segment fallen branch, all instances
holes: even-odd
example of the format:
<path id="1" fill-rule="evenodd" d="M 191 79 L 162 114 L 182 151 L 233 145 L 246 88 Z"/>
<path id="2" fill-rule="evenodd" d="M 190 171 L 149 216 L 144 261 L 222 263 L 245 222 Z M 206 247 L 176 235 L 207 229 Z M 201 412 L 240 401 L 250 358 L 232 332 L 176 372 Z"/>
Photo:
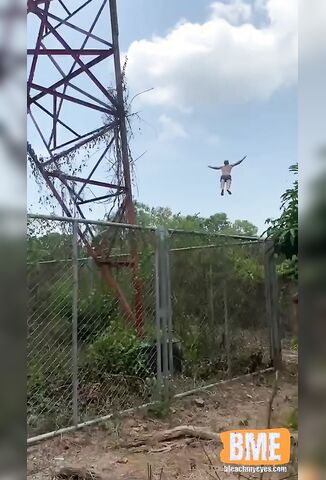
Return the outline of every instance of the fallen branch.
<path id="1" fill-rule="evenodd" d="M 187 426 L 182 425 L 168 430 L 166 430 L 149 435 L 132 443 L 124 445 L 124 448 L 132 448 L 132 449 L 141 447 L 147 444 L 155 444 L 163 442 L 167 442 L 173 440 L 188 437 L 195 439 L 210 441 L 215 441 L 220 445 L 221 443 L 219 434 L 208 430 L 203 427 Z"/>
<path id="2" fill-rule="evenodd" d="M 153 441 L 158 443 L 172 440 L 185 437 L 191 437 L 203 440 L 214 440 L 219 444 L 221 443 L 220 439 L 220 435 L 218 433 L 212 432 L 206 429 L 201 427 L 189 426 L 178 426 L 178 427 L 160 432 L 151 437 Z"/>
<path id="3" fill-rule="evenodd" d="M 118 446 L 121 448 L 132 449 L 145 446 L 146 440 L 142 439 L 141 440 L 137 440 L 133 442 L 128 443 L 122 442 L 120 444 L 120 441 Z"/>
<path id="4" fill-rule="evenodd" d="M 148 450 L 148 452 L 149 454 L 164 453 L 170 452 L 173 448 L 173 445 L 168 445 L 170 446 L 165 446 L 161 448 L 159 448 Z"/>

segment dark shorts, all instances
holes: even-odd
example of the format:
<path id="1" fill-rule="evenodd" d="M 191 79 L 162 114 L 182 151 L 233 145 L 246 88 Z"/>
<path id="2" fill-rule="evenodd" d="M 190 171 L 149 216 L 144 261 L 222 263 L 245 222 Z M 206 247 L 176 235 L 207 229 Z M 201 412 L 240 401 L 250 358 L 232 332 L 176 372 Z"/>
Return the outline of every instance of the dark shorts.
<path id="1" fill-rule="evenodd" d="M 231 180 L 231 175 L 222 175 L 221 177 L 221 181 L 227 181 Z"/>

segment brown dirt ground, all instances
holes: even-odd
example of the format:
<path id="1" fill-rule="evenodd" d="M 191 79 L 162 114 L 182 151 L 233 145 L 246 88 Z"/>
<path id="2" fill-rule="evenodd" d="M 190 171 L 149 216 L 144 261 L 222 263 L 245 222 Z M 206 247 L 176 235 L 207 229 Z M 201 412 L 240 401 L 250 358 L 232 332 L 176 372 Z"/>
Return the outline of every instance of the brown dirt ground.
<path id="1" fill-rule="evenodd" d="M 219 461 L 220 446 L 216 446 L 213 442 L 205 442 L 194 439 L 181 439 L 154 446 L 150 444 L 144 452 L 144 447 L 132 448 L 126 447 L 145 435 L 180 425 L 187 425 L 207 427 L 215 432 L 237 428 L 266 428 L 268 404 L 271 394 L 275 374 L 266 375 L 222 385 L 215 389 L 176 401 L 171 407 L 171 414 L 162 420 L 151 418 L 147 412 L 138 413 L 132 417 L 118 418 L 101 425 L 58 437 L 28 448 L 28 480 L 50 479 L 64 466 L 92 469 L 104 480 L 145 480 L 149 479 L 147 471 L 148 465 L 152 466 L 152 480 L 189 479 L 196 480 L 214 478 L 240 478 L 223 472 L 223 466 Z M 297 405 L 297 370 L 295 358 L 289 354 L 286 369 L 280 377 L 277 395 L 274 402 L 272 427 L 288 426 L 288 417 Z M 275 475 L 265 474 L 264 479 L 292 477 L 295 472 L 290 466 L 288 473 Z M 194 400 L 200 397 L 204 402 L 204 407 L 198 407 Z M 209 465 L 211 460 L 218 473 Z"/>

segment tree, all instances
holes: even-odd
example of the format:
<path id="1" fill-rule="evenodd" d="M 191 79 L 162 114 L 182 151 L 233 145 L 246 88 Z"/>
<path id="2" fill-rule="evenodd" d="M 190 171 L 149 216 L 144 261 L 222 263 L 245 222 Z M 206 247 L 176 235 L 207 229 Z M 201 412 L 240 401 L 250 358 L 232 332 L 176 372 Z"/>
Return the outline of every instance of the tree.
<path id="1" fill-rule="evenodd" d="M 282 264 L 282 273 L 287 277 L 293 278 L 297 279 L 298 271 L 298 181 L 295 177 L 292 187 L 286 190 L 284 194 L 281 197 L 281 215 L 275 219 L 267 219 L 266 223 L 270 225 L 266 231 L 267 237 L 274 241 L 275 249 L 276 254 L 284 258 L 284 262 Z M 290 166 L 289 170 L 297 177 L 298 171 L 298 163 Z"/>
<path id="2" fill-rule="evenodd" d="M 152 208 L 140 203 L 136 203 L 137 219 L 137 224 L 145 226 L 151 226 L 155 227 L 160 226 L 164 226 L 168 228 L 184 230 L 188 230 L 203 231 L 207 233 L 225 233 L 241 235 L 248 235 L 253 236 L 257 235 L 258 230 L 256 226 L 246 220 L 236 220 L 232 223 L 224 212 L 216 213 L 207 218 L 202 217 L 198 214 L 184 216 L 179 213 L 176 214 L 172 212 L 170 208 L 160 207 Z"/>
<path id="3" fill-rule="evenodd" d="M 238 220 L 235 220 L 232 226 L 233 233 L 241 235 L 256 236 L 258 232 L 258 228 L 250 222 L 246 220 L 242 220 L 236 219 Z"/>

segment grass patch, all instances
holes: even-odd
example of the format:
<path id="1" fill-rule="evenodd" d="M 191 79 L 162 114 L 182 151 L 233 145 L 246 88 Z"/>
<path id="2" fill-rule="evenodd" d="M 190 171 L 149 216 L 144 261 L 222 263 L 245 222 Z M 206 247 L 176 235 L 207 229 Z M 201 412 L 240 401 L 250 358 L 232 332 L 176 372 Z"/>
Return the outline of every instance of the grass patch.
<path id="1" fill-rule="evenodd" d="M 286 419 L 284 427 L 294 430 L 298 430 L 298 408 L 294 408 L 296 409 L 293 409 Z"/>
<path id="2" fill-rule="evenodd" d="M 290 347 L 292 351 L 297 352 L 298 350 L 298 339 L 297 337 L 293 337 L 291 340 L 291 345 Z"/>

